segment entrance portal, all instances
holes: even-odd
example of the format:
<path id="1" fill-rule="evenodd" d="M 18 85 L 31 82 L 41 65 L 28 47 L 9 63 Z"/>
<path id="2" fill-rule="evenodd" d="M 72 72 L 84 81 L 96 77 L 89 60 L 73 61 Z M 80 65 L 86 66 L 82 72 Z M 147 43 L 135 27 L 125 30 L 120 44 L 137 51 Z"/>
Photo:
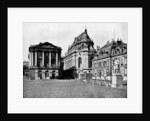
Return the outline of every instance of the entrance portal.
<path id="1" fill-rule="evenodd" d="M 49 71 L 46 71 L 45 74 L 45 78 L 48 79 L 49 79 Z"/>
<path id="2" fill-rule="evenodd" d="M 52 79 L 55 79 L 55 71 L 52 71 Z"/>
<path id="3" fill-rule="evenodd" d="M 42 79 L 42 72 L 40 71 L 38 71 L 38 79 Z"/>

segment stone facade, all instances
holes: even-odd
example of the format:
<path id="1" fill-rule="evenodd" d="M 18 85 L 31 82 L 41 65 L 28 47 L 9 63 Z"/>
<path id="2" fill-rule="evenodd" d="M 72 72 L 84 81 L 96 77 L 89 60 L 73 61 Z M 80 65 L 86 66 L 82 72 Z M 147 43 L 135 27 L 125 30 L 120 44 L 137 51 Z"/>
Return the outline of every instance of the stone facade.
<path id="1" fill-rule="evenodd" d="M 111 85 L 115 87 L 120 84 L 127 83 L 127 44 L 123 43 L 122 40 L 118 40 L 116 41 L 112 40 L 110 43 L 108 40 L 107 44 L 97 50 L 97 53 L 94 58 L 92 62 L 92 68 L 93 78 L 96 79 L 105 80 L 111 84 Z"/>
<path id="2" fill-rule="evenodd" d="M 64 71 L 66 71 L 73 68 L 77 74 L 80 79 L 80 74 L 85 73 L 91 73 L 92 69 L 92 60 L 96 51 L 93 46 L 94 46 L 94 44 L 90 37 L 89 36 L 87 32 L 87 29 L 84 29 L 86 30 L 77 37 L 75 37 L 74 41 L 71 46 L 69 46 L 68 50 L 63 58 L 64 64 Z"/>
<path id="3" fill-rule="evenodd" d="M 61 48 L 54 45 L 50 43 L 46 42 L 45 43 L 41 43 L 37 45 L 31 45 L 29 48 L 29 78 L 32 79 L 38 80 L 39 79 L 45 79 L 58 78 L 60 75 L 60 68 L 61 52 Z"/>

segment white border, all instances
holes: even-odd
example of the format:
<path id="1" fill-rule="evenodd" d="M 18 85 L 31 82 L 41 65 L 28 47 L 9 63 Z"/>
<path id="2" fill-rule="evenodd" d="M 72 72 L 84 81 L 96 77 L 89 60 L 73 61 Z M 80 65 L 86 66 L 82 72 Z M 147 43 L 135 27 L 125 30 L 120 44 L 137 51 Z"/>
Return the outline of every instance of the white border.
<path id="1" fill-rule="evenodd" d="M 8 113 L 142 113 L 142 8 L 8 8 Z M 128 98 L 124 99 L 113 99 L 109 98 L 105 99 L 59 99 L 51 98 L 35 99 L 31 99 L 23 98 L 23 88 L 22 73 L 23 51 L 23 45 L 22 22 L 128 22 Z"/>

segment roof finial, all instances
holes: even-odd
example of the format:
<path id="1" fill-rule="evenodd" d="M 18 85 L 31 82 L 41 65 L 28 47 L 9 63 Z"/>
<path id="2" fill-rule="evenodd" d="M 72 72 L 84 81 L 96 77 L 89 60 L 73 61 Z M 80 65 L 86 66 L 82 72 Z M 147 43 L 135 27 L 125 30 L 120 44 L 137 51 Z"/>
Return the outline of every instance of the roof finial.
<path id="1" fill-rule="evenodd" d="M 85 33 L 87 33 L 87 30 L 85 25 Z"/>

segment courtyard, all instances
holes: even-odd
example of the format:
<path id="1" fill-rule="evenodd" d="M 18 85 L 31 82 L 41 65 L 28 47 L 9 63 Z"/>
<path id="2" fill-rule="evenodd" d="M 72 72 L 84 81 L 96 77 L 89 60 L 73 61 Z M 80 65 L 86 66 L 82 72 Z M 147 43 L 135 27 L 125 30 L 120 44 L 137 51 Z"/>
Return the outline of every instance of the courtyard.
<path id="1" fill-rule="evenodd" d="M 51 80 L 29 80 L 24 78 L 23 83 L 23 97 L 26 98 L 127 98 L 127 89 L 125 88 L 115 88 L 102 86 L 94 85 L 89 83 L 73 80 L 55 80 L 57 79 Z"/>

